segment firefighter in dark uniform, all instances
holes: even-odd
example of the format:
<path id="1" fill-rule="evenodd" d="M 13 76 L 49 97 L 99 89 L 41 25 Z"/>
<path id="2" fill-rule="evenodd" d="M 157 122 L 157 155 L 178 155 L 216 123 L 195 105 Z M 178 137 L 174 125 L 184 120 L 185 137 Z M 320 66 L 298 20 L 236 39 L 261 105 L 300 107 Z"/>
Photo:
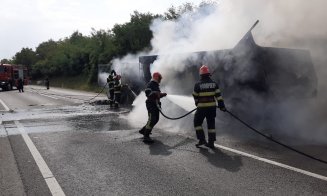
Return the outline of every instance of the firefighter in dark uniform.
<path id="1" fill-rule="evenodd" d="M 48 76 L 45 80 L 45 84 L 48 91 L 49 90 L 49 86 L 50 82 Z"/>
<path id="2" fill-rule="evenodd" d="M 109 103 L 110 107 L 112 107 L 114 103 L 114 81 L 115 83 L 113 75 L 110 74 L 107 79 L 107 81 L 109 89 Z"/>
<path id="3" fill-rule="evenodd" d="M 152 79 L 147 85 L 145 92 L 147 98 L 146 102 L 146 106 L 148 113 L 148 119 L 147 123 L 139 132 L 139 133 L 144 135 L 143 142 L 148 143 L 152 143 L 154 142 L 150 137 L 151 132 L 153 128 L 157 123 L 159 120 L 159 107 L 161 107 L 160 98 L 161 98 L 167 95 L 166 93 L 161 93 L 159 86 L 160 83 L 162 78 L 161 74 L 159 72 L 155 72 L 152 76 Z"/>
<path id="4" fill-rule="evenodd" d="M 114 107 L 117 108 L 119 107 L 121 95 L 121 88 L 122 86 L 120 81 L 121 77 L 120 75 L 116 75 L 114 78 Z"/>
<path id="5" fill-rule="evenodd" d="M 209 69 L 206 65 L 202 65 L 199 71 L 200 73 L 200 81 L 195 84 L 194 89 L 193 95 L 197 109 L 194 118 L 194 126 L 196 131 L 196 135 L 199 142 L 195 145 L 198 147 L 202 145 L 205 145 L 210 148 L 214 148 L 214 141 L 216 141 L 215 121 L 216 113 L 216 106 L 217 108 L 216 102 L 218 102 L 218 106 L 221 110 L 225 112 L 226 110 L 222 96 L 219 88 L 216 82 L 215 82 L 210 78 L 210 74 Z M 206 118 L 208 130 L 208 143 L 206 142 L 205 135 L 202 125 L 205 118 Z"/>
<path id="6" fill-rule="evenodd" d="M 19 78 L 18 81 L 18 88 L 19 92 L 24 92 L 23 85 L 24 87 L 24 83 L 22 78 Z"/>

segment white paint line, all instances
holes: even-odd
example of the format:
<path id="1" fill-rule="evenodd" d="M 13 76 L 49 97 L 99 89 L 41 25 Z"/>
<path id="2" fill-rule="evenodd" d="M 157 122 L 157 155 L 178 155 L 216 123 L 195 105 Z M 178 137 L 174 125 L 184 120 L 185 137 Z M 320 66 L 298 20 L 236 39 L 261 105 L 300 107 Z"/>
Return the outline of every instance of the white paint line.
<path id="1" fill-rule="evenodd" d="M 58 100 L 58 98 L 51 96 L 41 93 L 36 90 L 32 90 L 32 91 L 27 90 L 27 92 L 37 93 L 37 94 L 47 97 Z"/>
<path id="2" fill-rule="evenodd" d="M 322 180 L 327 181 L 327 177 L 314 173 L 304 170 L 297 168 L 284 164 L 274 161 L 260 157 L 247 153 L 237 150 L 227 147 L 216 144 L 215 145 L 216 147 L 222 149 L 247 157 L 261 161 L 269 164 L 277 166 L 283 168 L 293 171 L 309 176 Z"/>
<path id="3" fill-rule="evenodd" d="M 58 100 L 58 98 L 51 96 L 40 93 L 37 93 L 40 95 L 54 99 Z"/>
<path id="4" fill-rule="evenodd" d="M 0 99 L 0 103 L 2 104 L 6 111 L 10 111 L 9 107 Z"/>
<path id="5" fill-rule="evenodd" d="M 33 142 L 28 135 L 25 130 L 24 126 L 18 121 L 14 121 L 22 136 L 34 159 L 39 168 L 40 171 L 42 175 L 52 194 L 52 195 L 57 196 L 65 196 L 65 195 L 62 189 L 50 170 L 46 163 L 37 149 Z"/>

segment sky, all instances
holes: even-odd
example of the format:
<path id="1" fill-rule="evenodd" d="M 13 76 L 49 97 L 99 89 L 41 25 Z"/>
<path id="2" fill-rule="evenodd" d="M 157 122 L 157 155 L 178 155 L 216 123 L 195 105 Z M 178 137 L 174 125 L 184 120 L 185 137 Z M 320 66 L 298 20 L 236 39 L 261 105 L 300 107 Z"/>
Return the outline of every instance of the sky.
<path id="1" fill-rule="evenodd" d="M 69 37 L 74 31 L 78 31 L 85 35 L 89 35 L 92 27 L 97 30 L 102 29 L 106 30 L 112 28 L 114 24 L 122 24 L 130 20 L 130 15 L 136 10 L 142 13 L 149 12 L 155 14 L 162 14 L 167 11 L 169 7 L 173 6 L 177 7 L 187 2 L 193 3 L 197 6 L 203 0 L 124 0 L 36 0 L 1 0 L 0 13 L 0 43 L 2 47 L 0 49 L 0 59 L 10 59 L 24 47 L 35 49 L 39 44 L 50 39 L 57 41 L 62 38 Z"/>

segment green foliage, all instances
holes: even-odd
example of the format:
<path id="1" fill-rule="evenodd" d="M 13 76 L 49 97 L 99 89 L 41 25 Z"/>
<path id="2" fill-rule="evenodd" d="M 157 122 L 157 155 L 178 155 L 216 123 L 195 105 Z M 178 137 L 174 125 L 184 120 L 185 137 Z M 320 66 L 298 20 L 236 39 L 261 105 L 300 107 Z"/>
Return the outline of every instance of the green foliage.
<path id="1" fill-rule="evenodd" d="M 12 62 L 15 64 L 18 64 L 25 65 L 29 68 L 34 64 L 37 62 L 37 58 L 36 54 L 32 49 L 28 48 L 22 48 L 22 50 L 21 51 L 16 53 L 14 57 Z"/>
<path id="2" fill-rule="evenodd" d="M 8 59 L 1 59 L 0 63 L 3 64 L 8 64 L 12 63 L 12 60 Z"/>
<path id="3" fill-rule="evenodd" d="M 150 42 L 153 36 L 150 27 L 152 20 L 159 17 L 159 15 L 153 15 L 149 13 L 144 14 L 134 11 L 134 13 L 131 17 L 131 21 L 127 23 L 120 25 L 116 24 L 112 30 L 114 34 L 114 43 L 117 48 L 117 54 L 120 56 L 125 55 L 128 53 L 135 53 L 142 50 L 150 48 Z"/>
<path id="4" fill-rule="evenodd" d="M 193 11 L 197 8 L 191 3 L 186 3 L 176 8 L 174 7 L 169 8 L 167 12 L 162 16 L 149 13 L 142 13 L 134 11 L 129 22 L 122 24 L 117 24 L 110 30 L 96 30 L 92 28 L 90 36 L 85 36 L 81 33 L 77 31 L 73 32 L 70 36 L 58 41 L 50 40 L 39 44 L 34 51 L 30 48 L 24 48 L 14 56 L 12 60 L 2 59 L 0 63 L 13 63 L 26 65 L 31 69 L 30 72 L 33 79 L 43 79 L 47 77 L 55 78 L 62 77 L 69 78 L 83 76 L 84 80 L 90 84 L 97 83 L 98 64 L 108 64 L 115 58 L 121 57 L 129 53 L 136 53 L 140 51 L 147 51 L 151 50 L 151 40 L 153 36 L 150 27 L 153 20 L 159 17 L 168 20 L 174 20 L 181 16 L 185 12 Z M 205 6 L 207 2 L 203 2 L 200 6 Z"/>

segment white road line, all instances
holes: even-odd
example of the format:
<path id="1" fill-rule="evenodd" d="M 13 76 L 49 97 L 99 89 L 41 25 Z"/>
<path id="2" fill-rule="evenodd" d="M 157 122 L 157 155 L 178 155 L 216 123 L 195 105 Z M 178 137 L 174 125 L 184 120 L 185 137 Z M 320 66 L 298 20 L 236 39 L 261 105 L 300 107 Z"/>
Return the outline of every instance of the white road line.
<path id="1" fill-rule="evenodd" d="M 46 97 L 52 98 L 58 100 L 58 98 L 51 96 L 40 93 L 37 94 L 39 94 Z"/>
<path id="2" fill-rule="evenodd" d="M 40 171 L 42 175 L 52 194 L 52 195 L 57 196 L 65 196 L 65 195 L 62 189 L 56 179 L 53 175 L 46 163 L 37 149 L 33 142 L 30 138 L 26 132 L 24 127 L 18 120 L 14 121 L 22 136 L 34 159 L 39 168 Z"/>
<path id="3" fill-rule="evenodd" d="M 40 95 L 54 99 L 58 100 L 58 98 L 44 94 L 39 92 L 35 90 L 29 91 L 29 90 L 26 92 L 31 92 L 36 93 Z"/>
<path id="4" fill-rule="evenodd" d="M 9 111 L 10 110 L 8 106 L 0 99 L 0 103 L 2 104 L 6 111 Z"/>
<path id="5" fill-rule="evenodd" d="M 314 173 L 304 170 L 297 168 L 284 164 L 267 159 L 260 157 L 247 153 L 237 150 L 223 146 L 216 144 L 215 145 L 216 147 L 222 149 L 247 157 L 255 159 L 266 163 L 270 164 L 287 169 L 293 171 L 309 176 L 326 181 L 327 181 L 327 177 Z"/>

